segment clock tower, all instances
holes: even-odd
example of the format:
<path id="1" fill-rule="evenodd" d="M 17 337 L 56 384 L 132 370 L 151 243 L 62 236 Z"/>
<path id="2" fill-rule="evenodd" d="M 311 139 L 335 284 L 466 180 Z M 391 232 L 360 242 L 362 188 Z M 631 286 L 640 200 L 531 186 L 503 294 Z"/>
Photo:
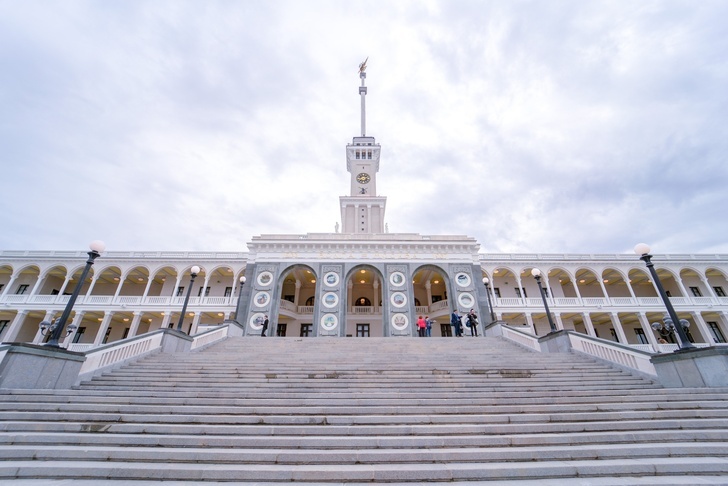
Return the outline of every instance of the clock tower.
<path id="1" fill-rule="evenodd" d="M 340 201 L 343 233 L 363 234 L 384 233 L 384 215 L 386 203 L 386 197 L 377 196 L 376 187 L 376 175 L 379 169 L 380 145 L 376 143 L 374 137 L 366 136 L 366 122 L 365 99 L 368 90 L 365 85 L 366 73 L 366 60 L 359 66 L 359 75 L 361 79 L 361 85 L 358 90 L 361 97 L 361 136 L 354 137 L 352 143 L 346 146 L 347 170 L 351 175 L 351 188 L 349 196 L 341 196 Z"/>

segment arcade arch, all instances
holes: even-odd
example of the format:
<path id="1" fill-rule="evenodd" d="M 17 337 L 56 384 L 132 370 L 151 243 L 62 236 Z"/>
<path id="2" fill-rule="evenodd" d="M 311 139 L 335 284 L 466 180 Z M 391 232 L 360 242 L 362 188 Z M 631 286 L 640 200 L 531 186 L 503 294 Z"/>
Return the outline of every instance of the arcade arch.
<path id="1" fill-rule="evenodd" d="M 351 269 L 346 278 L 346 302 L 345 335 L 362 337 L 375 336 L 384 336 L 384 323 L 382 309 L 382 286 L 383 278 L 381 273 L 375 267 L 368 265 L 358 265 Z"/>

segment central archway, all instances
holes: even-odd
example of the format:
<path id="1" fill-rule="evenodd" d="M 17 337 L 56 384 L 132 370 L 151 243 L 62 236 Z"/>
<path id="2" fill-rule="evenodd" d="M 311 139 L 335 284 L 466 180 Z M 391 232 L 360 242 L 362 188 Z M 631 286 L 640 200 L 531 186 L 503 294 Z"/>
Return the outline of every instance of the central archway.
<path id="1" fill-rule="evenodd" d="M 345 336 L 357 337 L 384 336 L 384 321 L 382 309 L 382 275 L 375 267 L 368 265 L 358 265 L 349 272 L 346 279 L 347 289 L 345 320 Z"/>

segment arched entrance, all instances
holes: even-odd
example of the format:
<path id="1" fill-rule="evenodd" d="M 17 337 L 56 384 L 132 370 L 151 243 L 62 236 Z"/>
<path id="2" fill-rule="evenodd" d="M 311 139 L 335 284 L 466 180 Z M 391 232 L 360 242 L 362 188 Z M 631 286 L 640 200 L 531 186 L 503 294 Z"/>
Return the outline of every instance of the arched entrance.
<path id="1" fill-rule="evenodd" d="M 368 265 L 361 265 L 353 268 L 347 276 L 347 295 L 345 316 L 345 336 L 358 337 L 384 336 L 384 325 L 382 309 L 382 274 L 375 268 Z"/>

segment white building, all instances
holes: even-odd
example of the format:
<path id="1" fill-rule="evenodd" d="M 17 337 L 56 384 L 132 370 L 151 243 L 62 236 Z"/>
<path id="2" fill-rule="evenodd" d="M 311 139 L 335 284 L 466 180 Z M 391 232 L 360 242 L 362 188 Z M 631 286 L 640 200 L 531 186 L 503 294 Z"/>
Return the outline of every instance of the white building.
<path id="1" fill-rule="evenodd" d="M 366 131 L 366 73 L 361 70 L 361 134 L 346 146 L 346 167 L 351 176 L 350 195 L 340 197 L 342 232 L 320 234 L 255 236 L 248 244 L 249 252 L 107 252 L 98 258 L 82 287 L 71 318 L 78 329 L 64 341 L 73 349 L 84 349 L 161 328 L 176 326 L 190 282 L 190 270 L 195 264 L 202 269 L 196 277 L 182 328 L 192 334 L 200 328 L 234 319 L 244 326 L 246 335 L 260 336 L 262 315 L 272 317 L 268 336 L 413 336 L 418 315 L 428 315 L 437 321 L 432 336 L 450 336 L 449 315 L 455 307 L 464 312 L 474 307 L 484 323 L 491 320 L 483 276 L 490 279 L 492 307 L 496 318 L 512 325 L 524 326 L 541 336 L 550 329 L 539 290 L 530 270 L 541 269 L 549 306 L 558 327 L 641 347 L 656 346 L 659 336 L 649 325 L 662 319 L 666 312 L 644 264 L 633 254 L 483 254 L 476 239 L 461 235 L 429 235 L 387 233 L 385 222 L 386 197 L 377 194 L 376 185 L 382 147 Z M 81 274 L 86 258 L 85 252 L 45 251 L 0 251 L 0 339 L 4 342 L 43 342 L 38 323 L 60 316 Z M 690 321 L 690 336 L 697 344 L 725 343 L 728 335 L 728 255 L 683 255 L 658 255 L 652 260 L 680 318 Z M 241 288 L 238 280 L 245 274 L 248 282 Z"/>

